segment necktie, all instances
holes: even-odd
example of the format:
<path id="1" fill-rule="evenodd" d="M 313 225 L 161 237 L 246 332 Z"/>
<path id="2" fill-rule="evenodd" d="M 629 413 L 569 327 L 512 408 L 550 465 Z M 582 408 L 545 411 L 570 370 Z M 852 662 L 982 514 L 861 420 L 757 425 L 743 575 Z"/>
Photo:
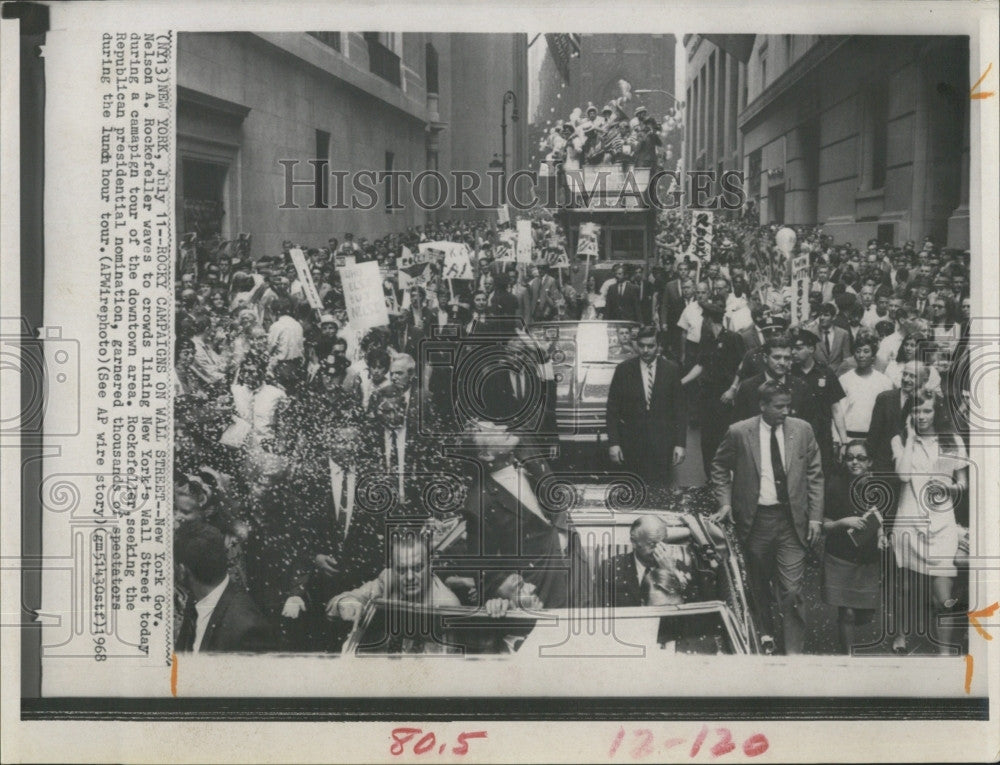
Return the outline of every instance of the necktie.
<path id="1" fill-rule="evenodd" d="M 193 651 L 198 617 L 194 598 L 189 595 L 184 610 L 182 624 L 176 640 L 175 649 L 178 652 L 188 652 Z"/>
<path id="2" fill-rule="evenodd" d="M 653 369 L 652 364 L 644 364 L 644 385 L 646 404 L 648 410 L 651 404 L 651 400 L 653 383 Z"/>
<path id="3" fill-rule="evenodd" d="M 640 583 L 640 594 L 641 604 L 644 606 L 649 605 L 650 595 L 652 588 L 653 577 L 652 576 L 652 569 L 647 568 Z"/>
<path id="4" fill-rule="evenodd" d="M 623 296 L 625 287 L 625 283 L 623 281 L 620 285 L 620 296 Z"/>
<path id="5" fill-rule="evenodd" d="M 777 437 L 776 428 L 772 426 L 770 437 L 770 447 L 772 468 L 776 492 L 779 503 L 784 504 L 789 504 L 789 497 L 787 487 L 787 479 L 782 460 L 781 453 Z"/>
<path id="6" fill-rule="evenodd" d="M 831 352 L 831 344 L 830 333 L 828 330 L 825 334 L 825 348 L 828 359 Z"/>
<path id="7" fill-rule="evenodd" d="M 905 401 L 901 409 L 901 414 L 900 425 L 901 429 L 905 429 L 906 422 L 912 410 L 913 400 L 911 396 L 905 395 Z"/>
<path id="8" fill-rule="evenodd" d="M 346 469 L 342 474 L 341 481 L 341 486 L 339 498 L 339 506 L 338 513 L 341 518 L 345 517 L 346 515 L 348 500 L 348 477 Z"/>

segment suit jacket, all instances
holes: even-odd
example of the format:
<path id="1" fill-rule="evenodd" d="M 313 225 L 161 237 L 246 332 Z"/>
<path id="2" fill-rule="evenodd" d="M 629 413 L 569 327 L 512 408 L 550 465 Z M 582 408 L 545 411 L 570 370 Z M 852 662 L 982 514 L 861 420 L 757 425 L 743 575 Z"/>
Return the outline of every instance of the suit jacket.
<path id="1" fill-rule="evenodd" d="M 711 478 L 718 505 L 731 505 L 738 535 L 745 540 L 749 535 L 756 513 L 760 490 L 761 458 L 759 440 L 760 415 L 731 425 L 718 448 L 712 464 Z M 824 510 L 824 480 L 819 447 L 811 427 L 805 421 L 788 416 L 784 423 L 785 466 L 790 504 L 795 530 L 802 544 L 806 545 L 809 521 L 822 521 Z"/>
<path id="2" fill-rule="evenodd" d="M 872 463 L 872 473 L 895 473 L 895 464 L 890 443 L 893 437 L 902 433 L 901 391 L 895 388 L 879 394 L 876 398 L 872 413 L 871 423 L 867 439 L 867 444 Z"/>
<path id="3" fill-rule="evenodd" d="M 527 323 L 554 319 L 557 313 L 555 294 L 557 287 L 556 280 L 550 276 L 539 276 L 530 281 L 524 296 Z"/>
<path id="4" fill-rule="evenodd" d="M 686 397 L 680 382 L 680 372 L 677 364 L 660 356 L 656 360 L 655 376 L 650 404 L 647 409 L 640 359 L 636 357 L 620 363 L 616 368 L 609 388 L 606 423 L 610 446 L 622 446 L 627 461 L 632 461 L 640 450 L 650 450 L 661 459 L 670 459 L 675 446 L 685 447 L 687 434 Z"/>
<path id="5" fill-rule="evenodd" d="M 666 334 L 668 347 L 675 358 L 681 358 L 681 350 L 683 346 L 684 338 L 683 332 L 677 324 L 685 307 L 685 301 L 682 294 L 679 280 L 673 279 L 665 285 L 658 308 L 659 319 L 661 327 Z"/>
<path id="6" fill-rule="evenodd" d="M 597 597 L 603 607 L 607 608 L 642 606 L 641 589 L 636 570 L 634 554 L 630 552 L 617 555 L 610 559 L 603 560 L 595 580 Z"/>
<path id="7" fill-rule="evenodd" d="M 489 301 L 487 312 L 490 317 L 515 317 L 519 316 L 518 301 L 510 292 L 505 291 L 503 292 L 494 292 Z"/>
<path id="8" fill-rule="evenodd" d="M 590 582 L 586 560 L 576 535 L 568 525 L 565 513 L 547 512 L 539 499 L 548 522 L 531 511 L 493 478 L 487 465 L 476 471 L 466 505 L 467 532 L 469 552 L 474 555 L 498 556 L 511 561 L 511 570 L 518 569 L 527 580 L 535 584 L 539 596 L 546 608 L 561 608 L 570 604 L 571 594 L 575 602 L 586 602 L 589 598 Z M 563 556 L 559 534 L 560 529 L 569 536 L 569 555 Z M 533 477 L 526 471 L 525 478 L 528 484 L 534 484 Z M 575 589 L 569 589 L 572 577 Z"/>
<path id="9" fill-rule="evenodd" d="M 606 295 L 605 318 L 609 320 L 629 320 L 641 323 L 642 318 L 638 288 L 632 283 L 626 280 L 624 294 L 620 293 L 621 285 L 616 283 L 609 288 Z"/>
<path id="10" fill-rule="evenodd" d="M 653 323 L 653 306 L 654 296 L 656 292 L 656 284 L 648 281 L 648 279 L 643 279 L 641 283 L 637 286 L 637 290 L 640 313 L 640 322 L 645 325 Z"/>
<path id="11" fill-rule="evenodd" d="M 835 370 L 851 354 L 849 333 L 842 328 L 837 326 L 831 326 L 831 348 L 828 354 L 826 350 L 824 337 L 821 329 L 817 326 L 815 330 L 820 340 L 816 347 L 815 356 L 816 361 Z"/>
<path id="12" fill-rule="evenodd" d="M 274 648 L 275 640 L 271 625 L 265 619 L 246 591 L 230 580 L 211 615 L 198 652 L 260 652 Z"/>
<path id="13" fill-rule="evenodd" d="M 737 333 L 742 337 L 746 350 L 749 353 L 763 346 L 762 345 L 756 325 L 752 325 L 741 330 Z"/>

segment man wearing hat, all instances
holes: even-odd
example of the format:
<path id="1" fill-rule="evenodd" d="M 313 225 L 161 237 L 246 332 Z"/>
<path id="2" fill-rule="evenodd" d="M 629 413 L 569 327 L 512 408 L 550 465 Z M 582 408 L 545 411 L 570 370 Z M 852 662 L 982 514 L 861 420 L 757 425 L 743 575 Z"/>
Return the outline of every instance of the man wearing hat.
<path id="1" fill-rule="evenodd" d="M 726 308 L 718 303 L 705 300 L 699 302 L 703 319 L 702 338 L 699 344 L 698 361 L 681 381 L 682 386 L 697 380 L 699 384 L 702 456 L 705 475 L 710 476 L 712 460 L 731 420 L 731 407 L 735 391 L 731 390 L 732 383 L 745 352 L 745 347 L 739 335 L 724 328 L 722 323 Z"/>
<path id="2" fill-rule="evenodd" d="M 834 414 L 834 404 L 845 397 L 845 393 L 836 374 L 828 367 L 815 361 L 815 350 L 819 342 L 819 336 L 805 328 L 800 328 L 792 334 L 792 374 L 804 382 L 809 396 L 809 407 L 815 416 L 810 420 L 819 446 L 825 475 L 834 468 L 835 462 L 832 434 L 832 425 Z"/>

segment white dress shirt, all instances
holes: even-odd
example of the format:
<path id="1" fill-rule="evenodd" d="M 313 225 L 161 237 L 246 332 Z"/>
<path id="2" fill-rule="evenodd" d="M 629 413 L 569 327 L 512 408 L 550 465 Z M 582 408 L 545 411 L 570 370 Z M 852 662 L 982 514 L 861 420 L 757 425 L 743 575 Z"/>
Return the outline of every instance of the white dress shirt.
<path id="1" fill-rule="evenodd" d="M 405 459 L 406 427 L 405 423 L 398 428 L 384 428 L 384 441 L 385 447 L 386 469 L 391 472 L 396 472 L 398 476 L 398 489 L 400 498 L 404 497 L 404 477 Z M 392 450 L 393 434 L 395 434 L 396 458 L 394 463 Z"/>
<path id="2" fill-rule="evenodd" d="M 356 471 L 349 469 L 345 470 L 331 459 L 329 463 L 331 482 L 331 489 L 333 497 L 335 512 L 335 516 L 338 522 L 343 514 L 344 519 L 343 532 L 345 538 L 348 531 L 353 513 L 354 495 L 356 484 Z M 346 502 L 342 507 L 341 498 L 346 478 Z"/>
<path id="3" fill-rule="evenodd" d="M 758 505 L 768 506 L 780 504 L 777 491 L 772 463 L 771 446 L 771 427 L 761 418 L 759 427 L 760 465 L 761 472 Z M 775 428 L 782 465 L 786 465 L 783 424 Z"/>
<path id="4" fill-rule="evenodd" d="M 703 316 L 702 309 L 697 300 L 693 300 L 686 305 L 681 314 L 676 325 L 685 332 L 685 337 L 687 341 L 699 344 L 701 337 L 703 322 Z"/>
<path id="5" fill-rule="evenodd" d="M 656 373 L 656 359 L 650 365 L 640 359 L 640 371 L 644 394 L 648 409 L 651 401 L 653 389 L 655 385 Z M 646 390 L 647 380 L 647 374 L 649 381 L 649 391 Z"/>
<path id="6" fill-rule="evenodd" d="M 203 640 L 212 615 L 217 605 L 230 581 L 228 573 L 221 583 L 195 604 L 195 608 L 197 615 L 196 629 L 193 647 L 193 652 L 199 652 L 201 644 Z"/>
<path id="7" fill-rule="evenodd" d="M 301 324 L 295 319 L 288 315 L 282 315 L 271 325 L 268 335 L 268 341 L 271 352 L 272 360 L 291 360 L 301 358 L 304 352 L 304 336 Z"/>

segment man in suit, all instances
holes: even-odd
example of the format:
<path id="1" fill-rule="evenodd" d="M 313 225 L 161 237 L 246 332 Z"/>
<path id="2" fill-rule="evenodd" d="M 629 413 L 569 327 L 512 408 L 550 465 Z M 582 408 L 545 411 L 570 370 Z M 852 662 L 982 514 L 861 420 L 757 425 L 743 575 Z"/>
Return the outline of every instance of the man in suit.
<path id="1" fill-rule="evenodd" d="M 819 308 L 817 325 L 815 332 L 820 341 L 816 350 L 816 361 L 836 371 L 845 359 L 851 355 L 851 350 L 848 332 L 842 328 L 834 325 L 834 319 L 837 313 L 836 307 L 830 303 L 825 303 Z"/>
<path id="2" fill-rule="evenodd" d="M 377 475 L 379 481 L 386 485 L 398 499 L 392 508 L 388 508 L 389 515 L 427 515 L 421 499 L 423 488 L 432 472 L 441 467 L 444 460 L 437 451 L 437 441 L 433 436 L 420 433 L 422 427 L 434 433 L 440 426 L 440 419 L 427 400 L 421 407 L 415 385 L 414 361 L 409 355 L 401 354 L 394 359 L 390 367 L 390 385 L 373 394 L 371 408 L 374 413 L 374 420 L 365 435 L 364 457 L 372 468 L 367 480 Z"/>
<path id="3" fill-rule="evenodd" d="M 175 651 L 181 652 L 259 652 L 268 650 L 275 644 L 272 629 L 246 591 L 231 581 L 227 571 L 227 554 L 223 535 L 217 528 L 203 521 L 191 520 L 181 524 L 174 533 L 175 582 L 187 593 L 182 622 L 175 641 Z"/>
<path id="4" fill-rule="evenodd" d="M 895 462 L 890 444 L 894 436 L 902 435 L 907 417 L 911 414 L 916 393 L 926 385 L 929 378 L 930 367 L 917 360 L 906 364 L 901 371 L 900 388 L 884 391 L 876 396 L 867 439 L 868 452 L 872 460 L 872 469 L 874 473 L 895 475 Z"/>
<path id="5" fill-rule="evenodd" d="M 470 422 L 470 442 L 476 453 L 476 461 L 473 466 L 473 484 L 468 493 L 465 511 L 469 552 L 483 557 L 496 556 L 506 559 L 519 559 L 518 566 L 525 580 L 534 586 L 541 601 L 549 608 L 560 608 L 585 604 L 589 601 L 591 586 L 589 571 L 578 536 L 571 526 L 565 510 L 551 509 L 541 500 L 536 476 L 547 473 L 545 466 L 532 467 L 518 458 L 520 441 L 517 433 L 487 421 Z M 530 463 L 545 461 L 535 458 Z"/>
<path id="6" fill-rule="evenodd" d="M 494 278 L 494 290 L 489 299 L 487 314 L 492 319 L 506 319 L 512 321 L 518 316 L 518 300 L 509 292 L 509 281 L 505 272 L 498 272 Z"/>
<path id="7" fill-rule="evenodd" d="M 770 379 L 759 389 L 760 415 L 731 425 L 718 448 L 712 466 L 712 482 L 720 511 L 713 517 L 717 522 L 733 517 L 746 558 L 751 587 L 761 620 L 761 630 L 770 640 L 762 641 L 768 646 L 776 633 L 772 610 L 776 605 L 781 615 L 784 653 L 792 654 L 802 653 L 805 633 L 805 614 L 802 591 L 807 551 L 820 537 L 822 528 L 824 487 L 820 450 L 808 422 L 787 416 L 793 400 L 789 388 Z M 772 585 L 777 592 L 772 598 Z"/>
<path id="8" fill-rule="evenodd" d="M 668 526 L 656 515 L 643 515 L 636 519 L 630 527 L 630 542 L 633 550 L 602 561 L 595 582 L 596 599 L 606 608 L 627 607 L 651 605 L 652 585 L 656 571 L 675 571 L 676 561 L 667 546 L 670 542 Z"/>
<path id="9" fill-rule="evenodd" d="M 529 324 L 536 322 L 551 320 L 557 316 L 556 295 L 558 289 L 557 282 L 549 273 L 549 267 L 545 263 L 534 267 L 538 272 L 530 281 L 524 294 L 526 321 Z"/>
<path id="10" fill-rule="evenodd" d="M 804 382 L 790 373 L 792 365 L 792 341 L 789 335 L 783 333 L 769 336 L 763 347 L 764 371 L 743 381 L 740 385 L 736 394 L 731 422 L 738 422 L 757 415 L 760 410 L 759 389 L 766 380 L 775 380 L 787 386 L 792 396 L 790 415 L 803 419 L 813 425 L 814 414 L 808 389 Z"/>
<path id="11" fill-rule="evenodd" d="M 638 288 L 626 278 L 625 266 L 620 264 L 615 266 L 614 273 L 615 283 L 610 286 L 606 295 L 605 318 L 609 320 L 627 320 L 641 323 L 641 312 Z"/>
<path id="12" fill-rule="evenodd" d="M 683 348 L 684 338 L 678 322 L 688 302 L 683 291 L 684 282 L 688 279 L 688 265 L 682 262 L 676 265 L 676 278 L 666 283 L 661 295 L 658 295 L 655 304 L 655 311 L 661 333 L 661 345 L 679 362 L 683 357 Z"/>
<path id="13" fill-rule="evenodd" d="M 677 364 L 662 357 L 655 329 L 649 325 L 641 329 L 636 342 L 639 356 L 622 362 L 616 367 L 609 389 L 607 408 L 607 427 L 610 460 L 615 464 L 622 464 L 637 474 L 649 488 L 666 488 L 670 485 L 672 469 L 683 461 L 685 455 L 687 424 L 685 397 Z"/>

